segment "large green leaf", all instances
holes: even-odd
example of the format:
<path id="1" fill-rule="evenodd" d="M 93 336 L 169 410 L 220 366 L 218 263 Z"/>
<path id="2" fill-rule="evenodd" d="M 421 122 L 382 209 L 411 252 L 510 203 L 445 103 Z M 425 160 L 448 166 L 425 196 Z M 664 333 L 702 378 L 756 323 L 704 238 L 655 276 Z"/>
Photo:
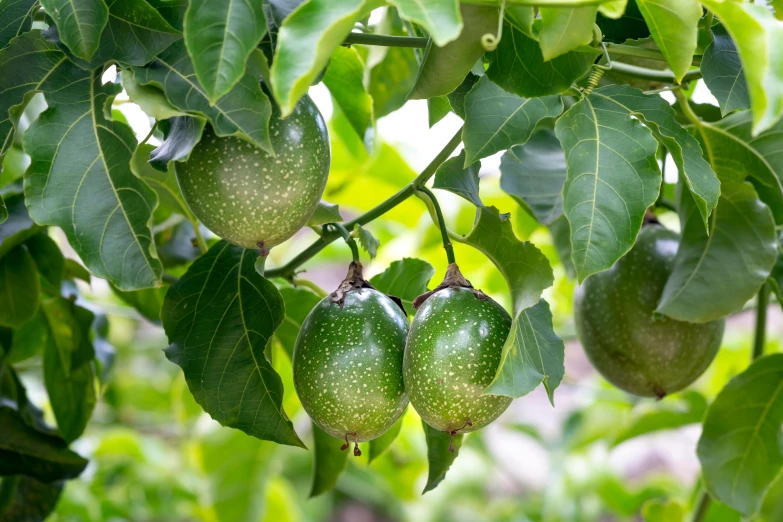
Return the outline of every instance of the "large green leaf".
<path id="1" fill-rule="evenodd" d="M 436 46 L 442 47 L 454 40 L 460 35 L 463 27 L 462 17 L 460 13 L 458 0 L 428 0 L 424 2 L 420 0 L 391 0 L 391 3 L 397 7 L 401 16 L 405 19 L 421 25 L 431 37 Z"/>
<path id="2" fill-rule="evenodd" d="M 49 106 L 25 133 L 24 146 L 32 161 L 25 175 L 25 195 L 31 217 L 39 224 L 60 226 L 65 232 L 70 243 L 93 274 L 107 279 L 123 290 L 156 286 L 162 273 L 149 226 L 157 199 L 154 192 L 131 172 L 130 161 L 137 142 L 131 129 L 124 124 L 107 119 L 104 109 L 120 87 L 112 84 L 102 85 L 100 71 L 85 72 L 66 61 L 40 85 Z"/>
<path id="3" fill-rule="evenodd" d="M 560 96 L 548 96 L 536 98 L 523 98 L 505 91 L 484 75 L 472 88 L 465 99 L 465 126 L 463 132 L 463 139 L 467 156 L 465 163 L 469 165 L 480 159 L 501 151 L 526 142 L 530 137 L 539 121 L 546 118 L 554 118 L 562 112 L 563 106 Z"/>
<path id="4" fill-rule="evenodd" d="M 581 7 L 566 8 L 560 7 L 540 7 L 541 22 L 539 36 L 539 41 L 544 60 L 548 61 L 580 47 L 591 43 L 593 36 L 593 27 L 598 9 L 596 5 L 588 5 Z"/>
<path id="5" fill-rule="evenodd" d="M 138 177 L 146 182 L 157 194 L 159 205 L 185 216 L 193 222 L 195 218 L 184 200 L 177 181 L 174 168 L 169 165 L 165 172 L 154 168 L 149 162 L 150 156 L 155 147 L 146 143 L 138 146 L 134 152 L 130 164 L 132 172 Z"/>
<path id="6" fill-rule="evenodd" d="M 285 310 L 283 299 L 273 284 L 257 274 L 254 268 L 256 254 L 221 241 L 191 265 L 186 274 L 170 287 L 165 299 L 161 317 L 164 328 L 171 344 L 166 350 L 167 357 L 183 369 L 187 383 L 195 399 L 212 417 L 223 425 L 236 428 L 258 438 L 296 446 L 304 447 L 282 407 L 283 388 L 281 379 L 264 356 L 266 344 L 283 321 Z"/>
<path id="7" fill-rule="evenodd" d="M 712 28 L 713 40 L 705 49 L 700 65 L 700 69 L 705 83 L 720 105 L 722 116 L 737 109 L 750 109 L 750 99 L 747 82 L 736 46 L 722 25 L 717 25 Z"/>
<path id="8" fill-rule="evenodd" d="M 484 34 L 493 34 L 497 31 L 498 17 L 498 9 L 494 7 L 475 6 L 464 4 L 460 8 L 462 16 L 466 23 L 458 38 L 441 47 L 430 41 L 426 49 L 415 84 L 408 96 L 409 99 L 426 99 L 449 94 L 460 85 L 466 76 L 485 52 L 481 39 Z"/>
<path id="9" fill-rule="evenodd" d="M 507 91 L 526 98 L 530 98 L 562 93 L 571 87 L 574 82 L 588 72 L 597 54 L 595 49 L 582 47 L 545 62 L 538 42 L 525 34 L 514 26 L 506 22 L 503 29 L 503 36 L 496 50 L 492 54 L 492 62 L 487 71 L 489 78 Z"/>
<path id="10" fill-rule="evenodd" d="M 684 391 L 681 400 L 673 400 L 667 397 L 667 401 L 661 401 L 652 406 L 642 406 L 643 411 L 635 415 L 629 424 L 613 440 L 612 445 L 617 445 L 636 437 L 664 430 L 669 430 L 688 425 L 701 423 L 707 410 L 707 402 L 704 396 L 695 391 Z"/>
<path id="11" fill-rule="evenodd" d="M 771 209 L 777 224 L 783 224 L 783 157 L 780 153 L 783 122 L 779 122 L 768 130 L 753 137 L 752 132 L 752 116 L 750 111 L 742 111 L 710 124 L 702 122 L 697 128 L 706 157 L 721 180 L 740 181 L 747 179 L 753 183 L 760 197 Z"/>
<path id="12" fill-rule="evenodd" d="M 748 86 L 753 117 L 753 133 L 757 134 L 770 128 L 783 114 L 783 26 L 765 6 L 736 1 L 704 0 L 701 2 L 719 17 L 732 37 L 739 52 Z"/>
<path id="13" fill-rule="evenodd" d="M 477 209 L 477 219 L 471 232 L 464 238 L 465 242 L 483 252 L 496 266 L 507 281 L 511 295 L 515 315 L 538 303 L 543 290 L 551 286 L 554 280 L 552 269 L 546 257 L 532 243 L 520 241 L 515 235 L 507 215 L 500 215 L 496 207 L 482 207 Z"/>
<path id="14" fill-rule="evenodd" d="M 767 490 L 762 504 L 753 522 L 775 522 L 779 520 L 783 520 L 783 473 L 781 473 Z"/>
<path id="15" fill-rule="evenodd" d="M 31 29 L 35 12 L 38 5 L 37 0 L 4 0 L 0 5 L 0 49 L 6 47 L 12 39 Z"/>
<path id="16" fill-rule="evenodd" d="M 484 205 L 480 198 L 479 189 L 479 180 L 480 162 L 468 163 L 465 159 L 465 149 L 457 156 L 450 158 L 440 165 L 436 171 L 433 183 L 433 188 L 446 190 L 462 197 L 473 204 L 478 207 L 483 207 Z"/>
<path id="17" fill-rule="evenodd" d="M 398 436 L 402 428 L 405 416 L 404 412 L 398 419 L 392 427 L 380 436 L 370 441 L 369 446 L 369 452 L 368 459 L 370 463 L 385 453 Z"/>
<path id="18" fill-rule="evenodd" d="M 390 264 L 387 269 L 371 278 L 370 282 L 375 288 L 384 293 L 399 298 L 403 303 L 405 309 L 410 313 L 415 312 L 412 303 L 415 298 L 427 291 L 429 282 L 435 273 L 435 269 L 426 261 L 413 258 L 403 258 Z"/>
<path id="19" fill-rule="evenodd" d="M 350 449 L 341 450 L 342 442 L 329 435 L 312 423 L 314 441 L 313 470 L 310 497 L 314 497 L 333 489 L 339 477 L 347 465 L 347 460 Z"/>
<path id="20" fill-rule="evenodd" d="M 716 499 L 736 509 L 746 516 L 752 515 L 759 509 L 765 492 L 778 475 L 783 465 L 783 451 L 780 445 L 780 432 L 783 421 L 783 354 L 775 354 L 757 359 L 748 369 L 731 380 L 724 388 L 709 408 L 697 450 L 702 467 L 702 475 L 707 488 Z"/>
<path id="21" fill-rule="evenodd" d="M 563 209 L 571 227 L 572 259 L 580 282 L 592 274 L 609 268 L 632 247 L 643 220 L 646 209 L 656 201 L 661 183 L 661 173 L 656 160 L 657 143 L 651 132 L 623 108 L 605 96 L 600 95 L 599 90 L 576 103 L 558 120 L 555 129 L 566 156 L 567 176 L 563 191 Z"/>
<path id="22" fill-rule="evenodd" d="M 186 11 L 188 4 L 188 0 L 146 0 L 150 5 L 155 8 L 168 23 L 177 30 L 181 32 L 184 30 L 184 20 Z"/>
<path id="23" fill-rule="evenodd" d="M 8 218 L 0 229 L 0 258 L 11 250 L 39 232 L 42 229 L 36 225 L 30 217 L 24 201 L 24 195 L 20 193 L 15 194 L 14 193 L 6 195 L 5 202 L 8 214 Z"/>
<path id="24" fill-rule="evenodd" d="M 300 329 L 305 319 L 309 313 L 315 306 L 325 295 L 319 295 L 310 289 L 304 287 L 280 288 L 280 293 L 284 299 L 285 307 L 285 317 L 282 323 L 274 334 L 290 357 L 293 357 L 294 346 Z"/>
<path id="25" fill-rule="evenodd" d="M 90 60 L 98 47 L 101 35 L 108 21 L 108 9 L 104 0 L 40 0 L 48 15 L 52 17 L 58 29 L 59 37 L 74 55 L 85 60 Z"/>
<path id="26" fill-rule="evenodd" d="M 501 188 L 534 216 L 542 224 L 549 225 L 562 215 L 562 190 L 566 177 L 566 163 L 564 154 L 559 141 L 552 130 L 541 129 L 532 134 L 526 144 L 513 147 L 501 157 L 500 170 L 501 174 L 500 183 Z"/>
<path id="27" fill-rule="evenodd" d="M 364 63 L 358 52 L 353 48 L 338 47 L 332 55 L 324 79 L 324 83 L 360 138 L 364 138 L 365 133 L 373 120 L 373 100 L 366 90 L 363 83 L 364 71 Z"/>
<path id="28" fill-rule="evenodd" d="M 95 376 L 90 363 L 95 354 L 90 339 L 90 328 L 94 318 L 93 314 L 85 309 L 75 306 L 72 301 L 59 296 L 43 301 L 42 307 L 47 329 L 43 358 L 44 381 L 60 433 L 66 442 L 71 442 L 80 436 L 84 430 L 96 403 Z"/>
<path id="29" fill-rule="evenodd" d="M 206 0 L 190 0 L 184 21 L 184 39 L 198 79 L 212 105 L 232 89 L 237 82 L 245 75 L 247 58 L 264 36 L 267 29 L 267 22 L 261 2 L 241 0 L 228 0 L 217 2 Z"/>
<path id="30" fill-rule="evenodd" d="M 39 277 L 35 262 L 25 246 L 17 246 L 0 259 L 0 325 L 14 328 L 18 328 L 33 317 L 38 309 L 40 288 Z"/>
<path id="31" fill-rule="evenodd" d="M 643 17 L 640 12 L 635 0 L 627 0 L 625 11 L 621 17 L 617 19 L 607 17 L 599 11 L 596 22 L 603 34 L 603 41 L 608 42 L 622 43 L 627 40 L 642 39 L 650 36 L 650 31 Z"/>
<path id="32" fill-rule="evenodd" d="M 53 240 L 45 233 L 41 233 L 33 236 L 25 241 L 25 245 L 36 265 L 38 272 L 41 277 L 41 282 L 43 290 L 52 295 L 60 295 L 60 286 L 64 276 L 65 268 L 65 260 L 57 243 Z"/>
<path id="33" fill-rule="evenodd" d="M 698 0 L 636 0 L 636 5 L 644 18 L 654 40 L 669 64 L 678 83 L 690 68 L 697 43 L 698 25 L 703 13 Z"/>
<path id="34" fill-rule="evenodd" d="M 178 41 L 160 54 L 148 67 L 134 69 L 134 78 L 141 84 L 152 84 L 162 89 L 171 104 L 181 111 L 196 116 L 204 115 L 209 119 L 217 136 L 236 136 L 247 139 L 267 152 L 273 152 L 269 141 L 268 128 L 272 110 L 270 101 L 261 89 L 259 82 L 261 61 L 265 59 L 261 51 L 253 51 L 248 61 L 246 74 L 233 89 L 211 105 L 207 94 L 196 78 L 192 62 L 182 41 Z"/>
<path id="35" fill-rule="evenodd" d="M 673 271 L 666 283 L 656 311 L 682 321 L 705 322 L 714 320 L 741 309 L 746 302 L 754 296 L 770 274 L 777 257 L 777 239 L 774 220 L 768 207 L 759 200 L 752 186 L 746 182 L 723 181 L 719 203 L 711 216 L 710 236 L 705 232 L 691 198 L 687 192 L 681 191 L 679 209 L 683 232 Z"/>
<path id="36" fill-rule="evenodd" d="M 121 71 L 121 78 L 122 84 L 130 100 L 138 105 L 145 114 L 159 121 L 177 117 L 184 116 L 185 114 L 173 106 L 168 100 L 164 92 L 159 88 L 153 85 L 143 85 L 139 84 L 134 75 L 133 69 L 128 68 Z"/>
<path id="37" fill-rule="evenodd" d="M 0 499 L 0 515 L 5 520 L 13 522 L 18 521 L 33 522 L 44 521 L 54 510 L 65 485 L 61 480 L 53 483 L 46 483 L 21 475 L 19 476 L 4 477 L 0 486 L 0 498 L 3 497 L 2 490 L 6 488 L 6 481 L 8 486 L 14 488 L 8 503 L 5 507 Z"/>
<path id="38" fill-rule="evenodd" d="M 500 364 L 493 381 L 485 391 L 486 394 L 503 395 L 518 398 L 533 391 L 542 382 L 554 407 L 554 391 L 559 385 L 564 375 L 564 343 L 553 331 L 552 316 L 548 303 L 542 299 L 535 305 L 519 313 L 514 319 L 511 332 L 504 345 Z"/>
<path id="39" fill-rule="evenodd" d="M 285 19 L 278 32 L 276 52 L 271 72 L 271 85 L 283 117 L 290 115 L 298 100 L 304 95 L 311 84 L 326 66 L 332 53 L 343 41 L 357 21 L 381 4 L 380 0 L 308 0 L 302 4 Z"/>
<path id="40" fill-rule="evenodd" d="M 59 68 L 67 59 L 55 44 L 48 42 L 42 37 L 41 32 L 36 30 L 28 32 L 13 40 L 10 45 L 0 51 L 0 81 L 0 165 L 5 154 L 13 144 L 13 133 L 23 109 L 34 92 L 38 91 L 45 80 Z"/>
<path id="41" fill-rule="evenodd" d="M 464 438 L 464 434 L 459 434 L 451 435 L 448 433 L 437 430 L 422 421 L 422 425 L 425 433 L 427 445 L 429 469 L 427 482 L 422 493 L 423 494 L 436 488 L 444 479 L 448 470 L 458 455 Z M 455 450 L 450 452 L 450 446 Z"/>
<path id="42" fill-rule="evenodd" d="M 67 448 L 65 441 L 59 437 L 41 432 L 28 424 L 24 419 L 21 413 L 3 401 L 0 405 L 0 426 L 4 426 L 0 433 L 0 475 L 9 475 L 22 474 L 44 482 L 73 478 L 79 475 L 85 468 L 88 461 Z"/>
<path id="43" fill-rule="evenodd" d="M 623 85 L 616 85 L 602 88 L 594 91 L 592 97 L 600 97 L 617 104 L 618 109 L 622 109 L 643 122 L 659 142 L 665 146 L 692 193 L 706 228 L 710 214 L 717 204 L 720 191 L 720 183 L 715 173 L 702 155 L 702 151 L 697 140 L 677 123 L 673 108 L 660 96 L 644 94 L 641 90 Z"/>

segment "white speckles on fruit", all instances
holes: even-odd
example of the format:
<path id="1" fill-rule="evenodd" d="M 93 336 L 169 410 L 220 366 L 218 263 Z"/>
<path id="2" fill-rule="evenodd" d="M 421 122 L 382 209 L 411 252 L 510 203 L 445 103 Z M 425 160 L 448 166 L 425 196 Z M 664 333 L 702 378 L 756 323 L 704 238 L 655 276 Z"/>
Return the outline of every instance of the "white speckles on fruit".
<path id="1" fill-rule="evenodd" d="M 441 431 L 457 430 L 461 433 L 477 430 L 493 421 L 507 408 L 512 399 L 507 397 L 482 394 L 493 379 L 500 361 L 503 345 L 510 330 L 511 320 L 503 308 L 491 299 L 478 299 L 471 290 L 451 288 L 437 291 L 423 303 L 413 320 L 407 342 L 404 365 L 404 376 L 407 393 L 414 408 L 429 425 Z M 465 426 L 469 418 L 473 426 Z"/>
<path id="2" fill-rule="evenodd" d="M 308 221 L 322 196 L 328 175 L 330 160 L 328 137 L 323 119 L 312 101 L 305 95 L 289 118 L 281 121 L 275 108 L 270 123 L 271 142 L 276 154 L 276 158 L 238 137 L 217 137 L 208 125 L 200 142 L 193 150 L 187 163 L 176 163 L 177 179 L 186 202 L 195 215 L 211 230 L 223 239 L 247 248 L 256 248 L 261 241 L 267 249 L 288 239 Z"/>
<path id="3" fill-rule="evenodd" d="M 293 360 L 294 380 L 297 393 L 305 409 L 316 424 L 332 436 L 342 439 L 349 433 L 351 440 L 365 441 L 378 437 L 390 428 L 403 412 L 408 402 L 402 378 L 402 363 L 408 326 L 406 315 L 386 296 L 375 290 L 365 288 L 347 293 L 342 309 L 327 296 L 310 313 L 303 324 L 296 342 Z"/>

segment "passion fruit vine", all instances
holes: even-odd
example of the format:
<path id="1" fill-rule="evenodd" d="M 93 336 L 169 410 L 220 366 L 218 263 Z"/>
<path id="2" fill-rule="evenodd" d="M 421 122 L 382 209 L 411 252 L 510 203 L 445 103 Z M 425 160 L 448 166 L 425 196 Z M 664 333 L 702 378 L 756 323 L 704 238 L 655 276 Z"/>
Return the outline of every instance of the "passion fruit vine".
<path id="1" fill-rule="evenodd" d="M 504 412 L 512 401 L 510 397 L 483 394 L 492 381 L 501 360 L 502 349 L 510 330 L 512 320 L 502 306 L 472 286 L 461 274 L 456 264 L 450 264 L 444 282 L 434 290 L 419 297 L 414 304 L 418 309 L 412 323 L 408 337 L 403 368 L 406 389 L 412 405 L 427 424 L 434 428 L 452 434 L 472 432 L 489 424 Z"/>
<path id="2" fill-rule="evenodd" d="M 634 395 L 662 398 L 666 395 L 683 389 L 696 380 L 705 370 L 714 358 L 720 346 L 725 324 L 723 319 L 701 324 L 684 322 L 665 317 L 656 317 L 654 311 L 671 272 L 678 246 L 678 235 L 658 224 L 649 224 L 644 226 L 630 252 L 608 270 L 588 277 L 575 293 L 575 311 L 577 332 L 588 357 L 597 370 L 612 384 Z"/>
<path id="3" fill-rule="evenodd" d="M 376 438 L 390 429 L 406 408 L 408 401 L 402 377 L 402 368 L 408 325 L 407 316 L 400 306 L 387 296 L 376 290 L 362 278 L 362 266 L 357 261 L 350 265 L 348 275 L 335 292 L 320 301 L 305 319 L 296 340 L 293 358 L 293 370 L 295 387 L 301 403 L 313 421 L 328 434 L 345 441 L 344 449 L 348 449 L 349 441 L 355 443 L 354 455 L 361 455 L 357 443 Z"/>
<path id="4" fill-rule="evenodd" d="M 308 96 L 304 96 L 289 117 L 282 119 L 275 103 L 268 130 L 275 156 L 237 137 L 217 137 L 210 126 L 206 127 L 201 140 L 193 149 L 187 162 L 175 166 L 179 185 L 185 200 L 196 217 L 208 228 L 224 240 L 246 248 L 268 249 L 283 242 L 304 226 L 316 208 L 325 188 L 330 164 L 330 151 L 326 125 L 316 106 Z"/>

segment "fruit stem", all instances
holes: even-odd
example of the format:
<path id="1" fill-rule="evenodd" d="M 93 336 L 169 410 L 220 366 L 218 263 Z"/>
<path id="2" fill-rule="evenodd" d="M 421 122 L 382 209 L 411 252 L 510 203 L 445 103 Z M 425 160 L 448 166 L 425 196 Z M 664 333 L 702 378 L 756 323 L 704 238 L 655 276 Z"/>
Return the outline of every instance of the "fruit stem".
<path id="1" fill-rule="evenodd" d="M 705 489 L 701 494 L 700 498 L 692 519 L 692 522 L 702 522 L 704 519 L 708 511 L 711 502 L 711 498 L 708 492 Z"/>
<path id="2" fill-rule="evenodd" d="M 405 187 L 372 209 L 345 224 L 345 228 L 351 230 L 357 224 L 364 225 L 376 219 L 403 202 L 413 195 L 417 187 L 422 185 L 434 175 L 437 169 L 452 153 L 462 141 L 462 126 L 451 139 L 425 169 Z M 266 278 L 279 277 L 290 279 L 294 277 L 297 268 L 316 255 L 328 245 L 339 237 L 339 232 L 324 234 L 317 240 L 287 263 L 281 267 L 266 271 Z"/>
<path id="3" fill-rule="evenodd" d="M 398 47 L 417 48 L 421 49 L 426 47 L 428 41 L 427 37 L 381 35 L 357 32 L 351 32 L 346 38 L 343 43 L 348 45 L 355 44 L 392 47 Z"/>
<path id="4" fill-rule="evenodd" d="M 338 223 L 330 223 L 328 226 L 335 228 L 340 234 L 343 238 L 347 245 L 350 247 L 352 255 L 352 261 L 356 262 L 360 261 L 358 248 L 354 239 L 350 234 L 346 228 L 342 225 Z"/>
<path id="5" fill-rule="evenodd" d="M 753 349 L 752 356 L 752 360 L 756 360 L 764 354 L 766 331 L 766 326 L 767 310 L 769 299 L 770 290 L 769 286 L 766 282 L 760 289 L 757 296 L 756 313 L 756 322 Z"/>
<path id="6" fill-rule="evenodd" d="M 448 263 L 452 264 L 456 263 L 452 244 L 449 237 L 441 209 L 437 199 L 433 192 L 428 188 L 423 185 L 417 189 L 427 195 L 431 201 L 435 209 L 437 219 L 436 222 L 440 230 L 444 248 L 446 252 Z"/>

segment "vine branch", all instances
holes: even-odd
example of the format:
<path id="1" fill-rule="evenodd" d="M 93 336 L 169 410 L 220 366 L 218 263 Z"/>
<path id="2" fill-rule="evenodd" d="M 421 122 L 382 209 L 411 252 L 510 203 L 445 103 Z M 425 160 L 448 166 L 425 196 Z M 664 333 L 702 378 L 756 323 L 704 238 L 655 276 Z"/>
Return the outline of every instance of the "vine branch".
<path id="1" fill-rule="evenodd" d="M 344 225 L 346 229 L 353 229 L 355 225 L 364 225 L 376 219 L 406 200 L 414 194 L 415 190 L 428 181 L 435 173 L 437 169 L 451 154 L 462 141 L 462 128 L 460 128 L 451 139 L 423 171 L 407 185 L 395 194 L 373 208 Z M 289 279 L 295 276 L 297 268 L 312 258 L 341 235 L 337 232 L 332 231 L 324 234 L 283 266 L 266 271 L 265 278 L 279 277 Z"/>

